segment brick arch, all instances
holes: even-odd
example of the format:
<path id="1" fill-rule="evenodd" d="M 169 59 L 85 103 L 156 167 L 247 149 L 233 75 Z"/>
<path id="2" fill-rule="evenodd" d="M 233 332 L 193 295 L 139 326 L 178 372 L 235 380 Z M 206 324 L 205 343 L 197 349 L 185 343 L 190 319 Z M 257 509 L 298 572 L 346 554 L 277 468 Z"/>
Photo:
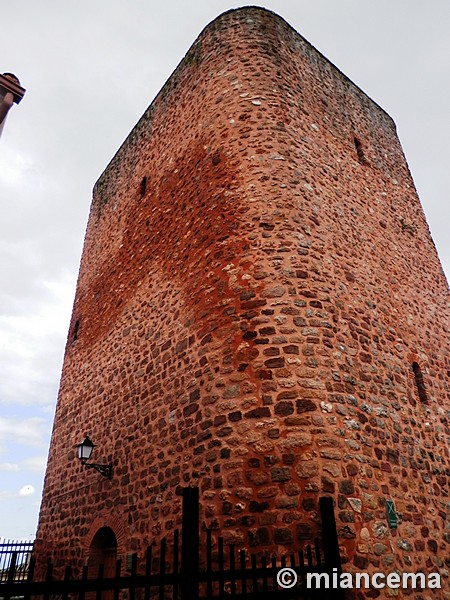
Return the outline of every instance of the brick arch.
<path id="1" fill-rule="evenodd" d="M 415 376 L 413 371 L 412 366 L 414 362 L 419 365 L 420 369 L 423 373 L 427 373 L 426 363 L 418 354 L 414 352 L 410 352 L 407 356 L 408 364 L 408 375 L 410 379 L 414 380 Z"/>
<path id="2" fill-rule="evenodd" d="M 96 518 L 90 526 L 88 534 L 86 536 L 83 551 L 83 557 L 86 562 L 88 558 L 91 545 L 94 537 L 101 528 L 106 527 L 110 528 L 114 532 L 117 542 L 117 555 L 125 555 L 127 551 L 127 545 L 129 534 L 127 527 L 124 524 L 124 518 L 119 515 L 103 515 Z"/>

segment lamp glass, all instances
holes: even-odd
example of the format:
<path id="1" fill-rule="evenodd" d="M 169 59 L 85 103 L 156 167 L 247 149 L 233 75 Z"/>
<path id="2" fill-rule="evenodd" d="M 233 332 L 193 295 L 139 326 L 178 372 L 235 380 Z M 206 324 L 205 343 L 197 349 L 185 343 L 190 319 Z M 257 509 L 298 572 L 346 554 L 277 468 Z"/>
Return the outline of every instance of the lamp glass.
<path id="1" fill-rule="evenodd" d="M 95 446 L 88 436 L 86 437 L 82 443 L 77 446 L 77 455 L 80 460 L 85 461 L 90 459 L 93 450 Z"/>

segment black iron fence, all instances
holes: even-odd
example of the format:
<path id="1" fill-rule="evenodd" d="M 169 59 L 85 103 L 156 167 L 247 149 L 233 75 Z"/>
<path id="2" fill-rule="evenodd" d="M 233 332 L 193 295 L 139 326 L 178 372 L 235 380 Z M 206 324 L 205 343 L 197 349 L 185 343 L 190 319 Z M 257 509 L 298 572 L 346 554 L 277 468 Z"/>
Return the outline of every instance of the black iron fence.
<path id="1" fill-rule="evenodd" d="M 334 515 L 331 498 L 320 498 L 320 506 L 322 521 L 322 540 L 317 539 L 313 545 L 281 558 L 260 558 L 243 550 L 238 550 L 232 545 L 226 546 L 220 536 L 215 543 L 210 529 L 205 532 L 205 539 L 200 540 L 198 524 L 198 489 L 188 487 L 183 497 L 182 544 L 177 530 L 169 545 L 164 537 L 158 546 L 149 546 L 144 560 L 140 561 L 135 553 L 125 566 L 120 559 L 116 561 L 114 574 L 106 573 L 104 565 L 100 565 L 95 574 L 86 565 L 79 576 L 74 577 L 71 566 L 66 566 L 63 578 L 55 579 L 53 575 L 53 565 L 49 563 L 44 580 L 35 581 L 35 557 L 29 560 L 26 580 L 17 580 L 16 575 L 19 563 L 13 553 L 6 582 L 0 583 L 0 599 L 7 600 L 19 598 L 29 599 L 39 597 L 45 600 L 52 598 L 88 600 L 204 600 L 224 599 L 245 600 L 311 600 L 340 600 L 344 597 L 339 589 L 319 589 L 316 574 L 327 575 L 332 582 L 333 573 L 339 575 L 341 570 Z M 280 569 L 291 569 L 290 576 L 282 582 L 298 581 L 290 588 L 281 588 L 278 577 Z M 199 559 L 200 553 L 203 560 L 201 565 Z"/>
<path id="2" fill-rule="evenodd" d="M 0 543 L 0 582 L 6 582 L 11 569 L 11 565 L 14 564 L 14 581 L 21 581 L 27 579 L 28 573 L 28 569 L 34 546 L 34 543 L 29 541 L 23 541 L 7 540 L 3 539 Z"/>

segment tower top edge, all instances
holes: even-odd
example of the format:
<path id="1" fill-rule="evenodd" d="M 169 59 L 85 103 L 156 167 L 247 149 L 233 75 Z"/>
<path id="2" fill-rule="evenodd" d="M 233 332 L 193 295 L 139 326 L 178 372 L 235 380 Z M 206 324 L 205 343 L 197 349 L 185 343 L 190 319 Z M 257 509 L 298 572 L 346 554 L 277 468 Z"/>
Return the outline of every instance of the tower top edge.
<path id="1" fill-rule="evenodd" d="M 282 16 L 270 9 L 256 5 L 247 5 L 229 9 L 220 14 L 204 27 L 192 45 L 193 45 L 208 31 L 224 19 L 231 16 L 242 16 L 242 19 L 248 15 L 249 16 L 253 13 L 260 13 L 266 16 L 288 28 L 291 32 L 297 36 L 325 62 L 328 64 L 356 89 L 369 100 L 372 104 L 386 115 L 392 123 L 393 126 L 396 130 L 396 125 L 394 120 L 390 114 L 372 98 L 326 56 L 319 50 L 300 33 Z"/>
<path id="2" fill-rule="evenodd" d="M 396 124 L 390 114 L 376 102 L 350 78 L 301 34 L 287 21 L 282 16 L 267 8 L 255 5 L 246 5 L 240 7 L 228 9 L 220 14 L 208 23 L 201 31 L 192 43 L 173 71 L 169 76 L 162 87 L 152 100 L 147 108 L 117 150 L 95 183 L 94 189 L 100 184 L 104 176 L 120 154 L 123 147 L 139 127 L 141 123 L 148 115 L 156 104 L 164 95 L 165 91 L 177 77 L 180 71 L 188 60 L 190 53 L 201 43 L 203 38 L 215 30 L 219 30 L 222 23 L 229 19 L 235 18 L 242 23 L 253 24 L 251 17 L 257 15 L 262 16 L 276 26 L 277 25 L 289 32 L 310 50 L 312 54 L 318 56 L 318 61 L 330 67 L 340 77 L 344 80 L 365 99 L 371 105 L 385 116 L 396 133 Z"/>

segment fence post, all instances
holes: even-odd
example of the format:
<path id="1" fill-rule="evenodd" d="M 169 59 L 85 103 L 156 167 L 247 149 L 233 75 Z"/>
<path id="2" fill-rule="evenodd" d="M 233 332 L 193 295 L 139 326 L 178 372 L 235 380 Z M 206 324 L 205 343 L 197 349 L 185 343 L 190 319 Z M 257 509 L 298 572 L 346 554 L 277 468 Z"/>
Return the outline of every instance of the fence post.
<path id="1" fill-rule="evenodd" d="M 322 524 L 322 542 L 324 555 L 325 566 L 331 577 L 333 572 L 333 568 L 337 568 L 337 579 L 339 582 L 342 571 L 337 530 L 333 505 L 333 499 L 330 497 L 320 497 L 319 502 Z M 344 590 L 340 588 L 328 590 L 331 592 L 330 597 L 337 600 L 344 599 Z"/>
<path id="2" fill-rule="evenodd" d="M 199 596 L 198 584 L 199 564 L 199 492 L 198 488 L 191 487 L 183 488 L 182 505 L 182 538 L 181 553 L 182 561 L 181 570 L 183 577 L 182 596 L 182 600 L 198 600 Z"/>

